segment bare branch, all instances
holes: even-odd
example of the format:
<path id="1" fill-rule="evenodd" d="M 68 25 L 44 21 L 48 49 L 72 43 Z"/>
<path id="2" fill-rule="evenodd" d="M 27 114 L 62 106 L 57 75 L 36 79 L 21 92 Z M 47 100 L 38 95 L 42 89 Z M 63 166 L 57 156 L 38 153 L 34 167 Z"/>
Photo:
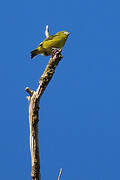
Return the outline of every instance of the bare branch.
<path id="1" fill-rule="evenodd" d="M 29 87 L 26 87 L 25 89 L 27 93 L 31 96 L 33 95 L 33 91 L 31 91 Z"/>
<path id="2" fill-rule="evenodd" d="M 46 26 L 45 35 L 48 39 L 49 35 L 49 28 L 47 24 Z"/>
<path id="3" fill-rule="evenodd" d="M 30 96 L 28 97 L 29 101 L 29 116 L 30 134 L 30 148 L 31 154 L 32 168 L 31 177 L 32 175 L 32 180 L 41 180 L 40 166 L 39 149 L 38 131 L 39 112 L 39 102 L 41 97 L 45 90 L 53 75 L 57 66 L 60 61 L 62 57 L 61 53 L 61 49 L 55 51 L 51 57 L 47 65 L 45 70 L 42 75 L 39 81 L 39 83 L 38 87 L 36 91 L 31 91 L 27 86 L 26 90 Z"/>
<path id="4" fill-rule="evenodd" d="M 63 169 L 61 168 L 59 173 L 58 180 L 60 180 L 62 172 Z"/>

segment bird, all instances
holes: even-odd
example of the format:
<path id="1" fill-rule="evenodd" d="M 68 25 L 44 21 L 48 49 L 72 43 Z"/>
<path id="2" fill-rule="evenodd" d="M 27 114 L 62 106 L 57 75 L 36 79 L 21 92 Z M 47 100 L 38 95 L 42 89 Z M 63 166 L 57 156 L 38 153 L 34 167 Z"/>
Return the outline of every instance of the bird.
<path id="1" fill-rule="evenodd" d="M 65 44 L 66 41 L 70 33 L 70 32 L 65 31 L 61 31 L 55 34 L 56 35 L 51 35 L 44 40 L 39 44 L 37 48 L 32 51 L 31 52 L 31 59 L 32 59 L 39 54 L 46 56 L 52 55 L 53 50 L 56 49 L 62 49 Z"/>

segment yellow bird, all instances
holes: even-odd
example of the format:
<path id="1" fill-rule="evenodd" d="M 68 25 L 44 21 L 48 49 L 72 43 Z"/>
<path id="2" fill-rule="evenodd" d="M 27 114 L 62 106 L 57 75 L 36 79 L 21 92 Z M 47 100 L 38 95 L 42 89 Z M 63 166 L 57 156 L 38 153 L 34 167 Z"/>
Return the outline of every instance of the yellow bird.
<path id="1" fill-rule="evenodd" d="M 31 59 L 35 57 L 36 55 L 40 54 L 46 56 L 47 56 L 51 55 L 54 49 L 60 49 L 58 48 L 62 49 L 68 37 L 68 36 L 70 33 L 66 31 L 62 31 L 60 32 L 59 32 L 54 35 L 52 35 L 47 38 L 42 42 L 41 42 L 37 48 L 35 50 L 31 51 Z"/>

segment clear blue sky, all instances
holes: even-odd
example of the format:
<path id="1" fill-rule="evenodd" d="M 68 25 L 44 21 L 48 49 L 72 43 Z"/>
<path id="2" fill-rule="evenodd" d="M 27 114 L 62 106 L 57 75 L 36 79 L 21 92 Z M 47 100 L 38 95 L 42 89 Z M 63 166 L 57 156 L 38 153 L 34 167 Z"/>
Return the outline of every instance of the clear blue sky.
<path id="1" fill-rule="evenodd" d="M 71 34 L 63 50 L 64 57 L 57 68 L 54 76 L 47 88 L 40 102 L 40 120 L 39 125 L 40 147 L 40 153 L 42 180 L 53 179 L 57 179 L 59 168 L 63 168 L 62 180 L 116 180 L 120 179 L 120 11 L 119 9 L 120 5 L 119 1 L 103 0 L 99 1 L 95 0 L 87 0 L 83 1 L 79 0 L 70 1 L 64 0 L 58 1 L 54 0 L 50 1 L 46 0 L 42 1 L 23 0 L 19 1 L 12 0 L 10 1 L 2 1 L 0 7 L 0 17 L 1 21 L 0 30 L 0 68 L 1 66 L 0 75 L 1 88 L 0 107 L 1 114 L 0 135 L 1 138 L 0 143 L 0 179 L 25 180 L 30 180 L 31 163 L 29 147 L 29 132 L 28 109 L 27 95 L 24 89 L 28 86 L 35 91 L 38 85 L 38 81 L 50 57 L 37 56 L 32 62 L 30 59 L 30 51 L 35 48 L 45 37 L 44 33 L 46 24 L 48 24 L 50 29 L 50 33 L 53 34 L 59 31 L 64 30 L 70 31 Z"/>

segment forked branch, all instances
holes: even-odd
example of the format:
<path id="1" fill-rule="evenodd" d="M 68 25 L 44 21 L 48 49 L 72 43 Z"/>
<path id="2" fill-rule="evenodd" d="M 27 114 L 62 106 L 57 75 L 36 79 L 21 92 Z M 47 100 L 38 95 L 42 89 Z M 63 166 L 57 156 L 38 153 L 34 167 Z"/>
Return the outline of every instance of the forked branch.
<path id="1" fill-rule="evenodd" d="M 45 70 L 40 78 L 38 87 L 36 91 L 31 91 L 29 87 L 28 87 L 25 89 L 29 95 L 27 98 L 29 102 L 29 116 L 30 134 L 30 147 L 32 166 L 32 173 L 31 171 L 32 180 L 41 180 L 40 165 L 39 148 L 38 131 L 39 113 L 39 105 L 40 99 L 45 90 L 53 75 L 57 66 L 60 61 L 62 57 L 61 53 L 61 49 L 59 49 L 52 55 L 47 65 Z M 49 35 L 48 26 L 46 26 L 45 36 L 46 34 L 47 38 Z M 57 179 L 59 180 L 61 178 Z"/>

